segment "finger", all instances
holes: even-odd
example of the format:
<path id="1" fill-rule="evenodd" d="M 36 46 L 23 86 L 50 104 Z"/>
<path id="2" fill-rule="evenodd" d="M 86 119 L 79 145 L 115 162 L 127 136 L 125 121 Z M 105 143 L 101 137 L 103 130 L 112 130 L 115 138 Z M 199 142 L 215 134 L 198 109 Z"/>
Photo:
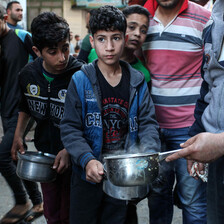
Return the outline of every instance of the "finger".
<path id="1" fill-rule="evenodd" d="M 199 173 L 203 175 L 204 173 L 204 169 L 205 167 L 203 163 L 198 163 L 198 169 Z"/>
<path id="2" fill-rule="evenodd" d="M 59 167 L 60 163 L 60 157 L 56 156 L 53 166 L 53 169 L 57 169 Z"/>

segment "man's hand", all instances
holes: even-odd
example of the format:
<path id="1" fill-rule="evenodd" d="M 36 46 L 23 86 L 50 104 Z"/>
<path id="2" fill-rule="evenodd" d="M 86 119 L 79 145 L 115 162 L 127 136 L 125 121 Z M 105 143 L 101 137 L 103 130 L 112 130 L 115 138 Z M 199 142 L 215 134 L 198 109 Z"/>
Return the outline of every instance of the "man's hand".
<path id="1" fill-rule="evenodd" d="M 66 149 L 64 149 L 60 151 L 59 152 L 56 157 L 53 165 L 53 169 L 56 169 L 57 173 L 61 174 L 65 172 L 68 168 L 70 165 L 70 156 Z"/>
<path id="2" fill-rule="evenodd" d="M 20 137 L 16 137 L 15 135 L 13 142 L 11 150 L 11 155 L 13 160 L 18 160 L 17 152 L 19 151 L 21 154 L 24 154 L 25 152 L 23 144 L 23 139 Z"/>
<path id="3" fill-rule="evenodd" d="M 175 160 L 183 157 L 189 160 L 192 160 L 204 163 L 210 162 L 215 160 L 223 155 L 224 155 L 224 133 L 216 134 L 205 132 L 197 135 L 191 138 L 184 143 L 180 145 L 183 149 L 178 152 L 171 155 L 166 158 L 167 162 Z"/>
<path id="4" fill-rule="evenodd" d="M 86 180 L 91 181 L 89 182 L 100 183 L 102 181 L 103 175 L 104 171 L 103 173 L 103 167 L 102 163 L 98 162 L 100 161 L 95 160 L 91 160 L 87 163 L 86 168 Z"/>

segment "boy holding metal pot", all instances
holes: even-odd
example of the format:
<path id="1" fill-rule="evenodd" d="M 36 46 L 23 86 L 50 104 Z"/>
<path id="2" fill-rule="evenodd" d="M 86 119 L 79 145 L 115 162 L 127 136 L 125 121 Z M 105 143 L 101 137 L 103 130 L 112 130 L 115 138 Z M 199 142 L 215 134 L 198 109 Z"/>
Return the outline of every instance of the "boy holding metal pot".
<path id="1" fill-rule="evenodd" d="M 69 223 L 70 178 L 71 172 L 69 168 L 70 163 L 70 159 L 69 155 L 61 141 L 60 134 L 59 124 L 64 112 L 64 103 L 68 85 L 73 74 L 81 68 L 82 63 L 73 57 L 69 55 L 69 27 L 67 22 L 61 17 L 52 12 L 44 12 L 37 16 L 32 22 L 31 27 L 32 37 L 34 45 L 33 49 L 38 56 L 36 60 L 25 67 L 20 73 L 19 82 L 22 94 L 22 98 L 20 104 L 20 110 L 12 150 L 12 155 L 13 159 L 17 159 L 17 150 L 21 153 L 25 153 L 22 142 L 22 137 L 27 123 L 31 116 L 34 118 L 37 124 L 35 129 L 34 144 L 38 151 L 51 154 L 56 155 L 53 167 L 58 173 L 57 178 L 54 182 L 48 183 L 41 183 L 44 202 L 44 215 L 49 224 L 56 223 Z"/>
<path id="2" fill-rule="evenodd" d="M 65 105 L 65 115 L 61 122 L 61 134 L 63 143 L 71 156 L 73 168 L 71 191 L 70 219 L 73 224 L 106 223 L 125 223 L 128 202 L 110 197 L 103 192 L 103 185 L 102 181 L 104 172 L 102 162 L 104 156 L 110 154 L 116 154 L 118 150 L 124 154 L 133 146 L 139 144 L 143 149 L 143 151 L 159 151 L 160 145 L 158 127 L 155 117 L 154 107 L 143 74 L 131 67 L 128 63 L 119 60 L 122 54 L 125 43 L 126 19 L 122 12 L 118 9 L 112 6 L 105 6 L 95 9 L 91 15 L 89 24 L 91 32 L 90 41 L 92 46 L 96 51 L 98 59 L 87 65 L 82 66 L 81 71 L 76 72 L 73 76 L 68 88 Z"/>

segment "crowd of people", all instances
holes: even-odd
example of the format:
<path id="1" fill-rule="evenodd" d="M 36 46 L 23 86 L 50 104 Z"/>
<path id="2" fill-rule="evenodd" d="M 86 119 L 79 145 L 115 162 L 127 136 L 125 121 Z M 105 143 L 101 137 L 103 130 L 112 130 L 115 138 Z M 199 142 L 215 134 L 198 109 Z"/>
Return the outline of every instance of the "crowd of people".
<path id="1" fill-rule="evenodd" d="M 1 116 L 4 135 L 0 144 L 0 173 L 5 179 L 13 194 L 15 206 L 0 219 L 0 224 L 31 223 L 43 214 L 48 224 L 64 223 L 79 224 L 138 224 L 136 205 L 143 197 L 128 201 L 116 198 L 106 194 L 103 188 L 104 178 L 104 157 L 129 152 L 136 153 L 139 146 L 144 153 L 155 153 L 181 149 L 160 163 L 158 178 L 151 184 L 147 193 L 150 224 L 172 224 L 174 203 L 182 210 L 183 224 L 222 224 L 224 220 L 223 208 L 224 183 L 223 154 L 224 156 L 223 92 L 224 80 L 222 76 L 224 71 L 224 0 L 216 0 L 211 12 L 204 7 L 189 0 L 146 0 L 138 4 L 134 3 L 121 10 L 113 6 L 107 5 L 91 10 L 88 14 L 87 24 L 88 34 L 81 42 L 78 35 L 73 35 L 66 20 L 53 12 L 42 12 L 32 20 L 30 34 L 17 24 L 22 18 L 23 9 L 18 1 L 9 2 L 5 9 L 0 3 L 0 58 Z M 25 137 L 30 128 L 31 119 L 36 122 L 34 140 L 35 150 L 54 155 L 55 160 L 52 168 L 57 172 L 56 180 L 49 183 L 41 183 L 41 192 L 37 183 L 21 179 L 16 175 L 17 153 L 25 154 L 27 149 Z M 205 163 L 209 163 L 208 184 L 198 176 L 192 178 L 191 171 L 196 161 L 199 173 L 205 173 Z M 75 36 L 76 46 L 70 43 Z"/>

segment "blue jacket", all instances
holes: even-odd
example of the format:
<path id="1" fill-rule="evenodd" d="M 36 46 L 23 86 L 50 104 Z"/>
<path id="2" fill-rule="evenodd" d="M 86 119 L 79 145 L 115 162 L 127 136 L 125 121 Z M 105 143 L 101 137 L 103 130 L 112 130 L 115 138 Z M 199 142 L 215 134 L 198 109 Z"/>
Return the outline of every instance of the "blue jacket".
<path id="1" fill-rule="evenodd" d="M 95 62 L 82 66 L 82 69 L 74 74 L 70 83 L 66 97 L 65 106 L 65 112 L 64 117 L 61 122 L 61 135 L 63 143 L 65 147 L 71 156 L 74 170 L 78 170 L 82 173 L 82 177 L 85 178 L 85 167 L 90 160 L 95 159 L 101 161 L 101 154 L 103 139 L 103 129 L 101 111 L 101 96 L 100 87 L 96 75 L 95 66 L 96 60 Z M 120 61 L 121 66 L 126 66 L 130 73 L 129 125 L 129 130 L 125 145 L 125 150 L 128 150 L 137 143 L 140 143 L 143 151 L 160 151 L 160 143 L 158 131 L 158 125 L 155 116 L 154 106 L 148 92 L 147 84 L 144 80 L 144 76 L 125 62 Z"/>

